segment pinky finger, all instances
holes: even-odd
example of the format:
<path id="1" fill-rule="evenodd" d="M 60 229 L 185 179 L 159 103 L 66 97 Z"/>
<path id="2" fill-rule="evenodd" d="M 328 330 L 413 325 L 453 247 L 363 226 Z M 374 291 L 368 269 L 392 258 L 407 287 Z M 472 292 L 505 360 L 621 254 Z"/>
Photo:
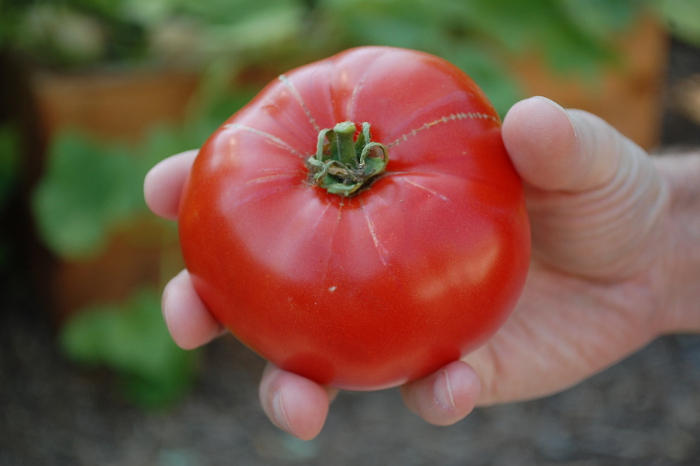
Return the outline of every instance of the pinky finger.
<path id="1" fill-rule="evenodd" d="M 170 281 L 163 292 L 162 303 L 163 315 L 170 333 L 176 344 L 184 349 L 194 349 L 207 343 L 226 332 L 224 327 L 213 317 L 199 297 L 194 289 L 188 272 L 184 269 Z"/>

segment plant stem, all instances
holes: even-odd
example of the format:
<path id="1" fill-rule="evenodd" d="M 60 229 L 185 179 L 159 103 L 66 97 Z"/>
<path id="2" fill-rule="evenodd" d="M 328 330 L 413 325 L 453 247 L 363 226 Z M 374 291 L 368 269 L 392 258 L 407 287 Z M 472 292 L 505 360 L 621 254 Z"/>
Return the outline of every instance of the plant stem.
<path id="1" fill-rule="evenodd" d="M 369 123 L 362 123 L 362 130 L 356 139 L 357 127 L 355 123 L 346 121 L 336 124 L 334 128 L 321 130 L 318 137 L 316 154 L 307 160 L 307 164 L 315 184 L 331 193 L 346 197 L 354 196 L 361 188 L 369 186 L 372 180 L 385 170 L 388 159 L 388 152 L 385 146 L 379 143 L 371 141 L 370 127 Z"/>

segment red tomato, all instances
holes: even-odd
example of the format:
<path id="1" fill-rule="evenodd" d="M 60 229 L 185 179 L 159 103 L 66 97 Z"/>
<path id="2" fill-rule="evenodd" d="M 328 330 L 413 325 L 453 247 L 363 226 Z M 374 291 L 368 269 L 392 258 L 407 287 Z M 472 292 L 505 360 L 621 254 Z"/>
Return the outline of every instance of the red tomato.
<path id="1" fill-rule="evenodd" d="M 281 368 L 338 388 L 364 390 L 395 386 L 426 375 L 483 344 L 506 319 L 520 295 L 529 264 L 530 236 L 522 186 L 502 143 L 499 116 L 470 77 L 445 60 L 420 52 L 384 47 L 362 47 L 294 70 L 268 85 L 253 101 L 223 124 L 203 146 L 193 166 L 180 207 L 179 224 L 183 254 L 196 290 L 213 315 L 246 345 Z M 361 154 L 369 136 L 373 142 Z"/>

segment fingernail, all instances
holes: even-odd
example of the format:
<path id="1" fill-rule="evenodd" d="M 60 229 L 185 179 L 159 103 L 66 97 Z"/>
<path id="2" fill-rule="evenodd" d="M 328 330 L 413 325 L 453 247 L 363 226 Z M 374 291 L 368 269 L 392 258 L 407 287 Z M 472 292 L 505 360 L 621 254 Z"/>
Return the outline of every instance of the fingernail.
<path id="1" fill-rule="evenodd" d="M 280 428 L 292 435 L 295 435 L 292 429 L 285 409 L 284 402 L 281 390 L 277 390 L 273 396 L 272 402 L 273 416 L 276 425 Z"/>
<path id="2" fill-rule="evenodd" d="M 444 409 L 450 411 L 454 411 L 456 408 L 451 385 L 449 375 L 446 371 L 442 371 L 435 380 L 434 387 L 434 393 L 435 401 Z"/>

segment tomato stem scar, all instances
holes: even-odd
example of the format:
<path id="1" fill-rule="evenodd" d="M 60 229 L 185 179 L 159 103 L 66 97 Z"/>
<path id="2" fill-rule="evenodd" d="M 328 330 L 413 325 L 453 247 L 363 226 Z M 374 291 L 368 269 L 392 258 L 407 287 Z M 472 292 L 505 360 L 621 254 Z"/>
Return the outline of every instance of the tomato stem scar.
<path id="1" fill-rule="evenodd" d="M 318 136 L 316 154 L 307 159 L 307 165 L 312 176 L 314 184 L 326 190 L 330 193 L 345 197 L 349 197 L 355 194 L 363 187 L 368 185 L 370 180 L 384 171 L 388 161 L 388 150 L 383 144 L 371 141 L 370 124 L 366 122 L 362 123 L 359 133 L 355 123 L 347 121 L 335 125 L 335 127 L 321 130 Z"/>

